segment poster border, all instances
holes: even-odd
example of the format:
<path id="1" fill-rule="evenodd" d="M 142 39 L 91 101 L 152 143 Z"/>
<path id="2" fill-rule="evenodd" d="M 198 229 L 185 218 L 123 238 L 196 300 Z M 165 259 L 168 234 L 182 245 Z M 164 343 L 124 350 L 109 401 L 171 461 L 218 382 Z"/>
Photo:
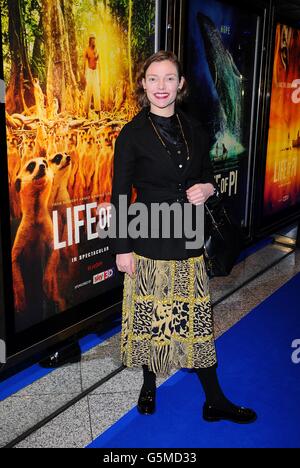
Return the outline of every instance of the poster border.
<path id="1" fill-rule="evenodd" d="M 275 49 L 275 45 L 276 29 L 278 24 L 282 25 L 283 24 L 296 29 L 300 30 L 300 25 L 296 26 L 291 20 L 288 20 L 281 16 L 276 15 L 275 6 L 273 9 L 273 20 L 271 26 L 270 54 L 267 80 L 265 93 L 266 97 L 266 106 L 264 118 L 264 133 L 261 137 L 261 147 L 263 147 L 263 157 L 260 165 L 259 172 L 261 183 L 256 196 L 256 218 L 255 233 L 260 236 L 293 223 L 300 217 L 300 202 L 296 205 L 279 211 L 271 215 L 266 216 L 264 213 L 264 198 L 265 176 L 267 161 L 267 156 L 269 129 L 269 123 L 271 107 L 272 94 L 273 72 Z"/>
<path id="2" fill-rule="evenodd" d="M 10 281 L 12 279 L 10 275 L 10 267 L 7 272 L 5 266 L 10 259 L 9 250 L 10 252 L 10 234 L 8 237 L 6 233 L 10 233 L 10 223 L 6 221 L 9 220 L 9 211 L 8 206 L 9 202 L 8 189 L 8 181 L 6 177 L 1 185 L 0 198 L 0 364 L 4 364 L 6 360 L 7 322 L 9 322 L 9 317 L 8 313 L 10 304 L 9 299 L 12 293 L 12 287 Z M 0 74 L 1 88 L 0 111 L 0 155 L 7 154 L 6 141 L 5 116 L 5 93 L 4 70 L 2 47 L 2 27 L 1 14 L 0 16 L 0 39 L 1 43 L 0 52 Z M 0 173 L 7 174 L 7 157 L 0 157 Z"/>
<path id="3" fill-rule="evenodd" d="M 0 272 L 0 282 L 3 277 L 3 290 L 5 294 L 0 296 L 4 301 L 5 336 L 7 345 L 8 365 L 4 370 L 37 353 L 41 353 L 50 347 L 76 334 L 78 336 L 82 331 L 98 322 L 107 322 L 116 318 L 116 315 L 120 315 L 120 309 L 123 293 L 123 288 L 122 284 L 66 310 L 60 316 L 56 315 L 25 330 L 17 332 L 15 328 L 12 273 L 11 250 L 11 233 L 9 207 L 9 196 L 8 177 L 1 184 L 2 189 L 0 195 L 0 248 L 3 252 L 3 268 Z M 155 0 L 155 47 L 159 47 L 161 39 L 161 12 L 165 0 Z M 0 106 L 0 153 L 7 156 L 5 113 L 5 104 Z M 2 157 L 0 163 L 0 170 L 2 174 L 7 174 L 7 157 Z M 0 26 L 1 72 L 3 77 L 2 38 L 2 31 Z"/>
<path id="4" fill-rule="evenodd" d="M 245 238 L 248 242 L 252 238 L 253 226 L 253 212 L 255 192 L 254 187 L 256 186 L 255 179 L 255 172 L 257 153 L 257 147 L 259 127 L 259 118 L 254 121 L 255 115 L 260 113 L 261 105 L 261 85 L 264 62 L 264 49 L 267 36 L 268 8 L 269 2 L 259 2 L 255 0 L 251 3 L 247 1 L 242 5 L 237 1 L 233 0 L 217 0 L 222 4 L 236 7 L 245 12 L 256 15 L 256 35 L 255 42 L 256 46 L 255 50 L 254 65 L 252 71 L 253 80 L 251 106 L 250 111 L 251 119 L 249 129 L 249 150 L 247 176 L 247 190 L 245 198 L 245 205 L 243 210 L 245 222 L 243 228 Z M 180 3 L 181 8 L 180 21 L 180 35 L 179 44 L 183 44 L 185 36 L 186 16 L 189 1 L 175 0 Z M 177 53 L 180 61 L 185 65 L 185 57 L 183 47 L 178 47 Z"/>

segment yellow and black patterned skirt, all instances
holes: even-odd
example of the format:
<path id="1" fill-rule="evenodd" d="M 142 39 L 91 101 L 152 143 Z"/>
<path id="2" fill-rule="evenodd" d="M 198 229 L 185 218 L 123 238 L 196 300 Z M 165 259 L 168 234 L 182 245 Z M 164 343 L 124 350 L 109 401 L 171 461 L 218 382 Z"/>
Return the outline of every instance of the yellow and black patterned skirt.
<path id="1" fill-rule="evenodd" d="M 129 367 L 148 365 L 150 369 L 157 374 L 168 374 L 172 368 L 190 368 L 209 367 L 216 364 L 216 355 L 213 331 L 213 322 L 209 291 L 208 279 L 203 256 L 190 258 L 186 260 L 155 260 L 140 256 L 134 253 L 136 269 L 133 279 L 125 272 L 122 314 L 121 352 L 123 364 Z"/>
<path id="2" fill-rule="evenodd" d="M 192 368 L 213 366 L 217 362 L 213 332 L 213 320 L 210 300 L 208 280 L 203 256 L 190 258 L 186 260 L 154 260 L 134 254 L 136 271 L 133 279 L 125 272 L 122 314 L 122 326 L 121 349 L 122 361 L 128 367 L 148 365 L 150 369 L 157 374 L 168 374 L 172 368 Z"/>

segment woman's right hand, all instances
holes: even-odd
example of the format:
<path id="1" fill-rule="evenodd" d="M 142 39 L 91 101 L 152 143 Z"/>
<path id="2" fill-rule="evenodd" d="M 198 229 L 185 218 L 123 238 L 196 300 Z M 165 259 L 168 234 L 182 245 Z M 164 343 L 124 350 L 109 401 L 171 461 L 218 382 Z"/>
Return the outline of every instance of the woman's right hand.
<path id="1" fill-rule="evenodd" d="M 116 255 L 116 264 L 119 271 L 122 272 L 129 274 L 132 278 L 135 273 L 135 262 L 134 257 L 132 252 L 129 253 L 119 254 Z"/>

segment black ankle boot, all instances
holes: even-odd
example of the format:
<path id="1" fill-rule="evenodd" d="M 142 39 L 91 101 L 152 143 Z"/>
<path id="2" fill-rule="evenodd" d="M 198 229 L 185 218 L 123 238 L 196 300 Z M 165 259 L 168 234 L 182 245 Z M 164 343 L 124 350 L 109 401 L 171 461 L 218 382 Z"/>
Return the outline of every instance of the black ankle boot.
<path id="1" fill-rule="evenodd" d="M 203 407 L 203 419 L 208 422 L 216 422 L 222 420 L 228 420 L 237 423 L 242 424 L 246 424 L 254 422 L 257 418 L 256 413 L 252 409 L 235 406 L 233 405 L 229 408 L 220 408 L 216 405 L 212 405 L 205 403 Z"/>
<path id="2" fill-rule="evenodd" d="M 154 389 L 147 389 L 143 387 L 142 387 L 138 401 L 138 405 L 137 406 L 138 410 L 141 414 L 150 415 L 154 413 L 155 411 L 155 404 L 156 390 Z"/>

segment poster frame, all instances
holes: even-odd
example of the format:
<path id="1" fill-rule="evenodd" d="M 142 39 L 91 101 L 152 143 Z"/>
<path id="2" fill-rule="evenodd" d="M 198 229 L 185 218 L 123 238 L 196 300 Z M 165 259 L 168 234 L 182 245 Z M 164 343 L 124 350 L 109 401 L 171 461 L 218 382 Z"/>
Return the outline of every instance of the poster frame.
<path id="1" fill-rule="evenodd" d="M 249 126 L 249 150 L 247 176 L 247 188 L 244 209 L 244 221 L 243 231 L 247 242 L 251 242 L 253 231 L 253 210 L 256 184 L 255 181 L 257 150 L 258 152 L 258 138 L 260 127 L 260 116 L 263 106 L 261 88 L 264 77 L 263 74 L 266 58 L 266 54 L 268 37 L 268 25 L 270 9 L 268 1 L 245 1 L 242 6 L 238 1 L 232 0 L 217 0 L 221 3 L 232 7 L 236 6 L 241 10 L 256 15 L 257 26 L 256 29 L 255 52 L 253 72 L 252 97 L 250 115 L 251 113 L 251 120 Z M 186 17 L 188 5 L 188 1 L 176 0 L 180 6 L 179 40 L 175 51 L 185 68 L 185 59 L 184 48 L 180 45 L 184 44 Z M 227 203 L 230 209 L 230 201 Z"/>
<path id="2" fill-rule="evenodd" d="M 42 357 L 52 347 L 73 336 L 78 337 L 91 329 L 97 329 L 109 326 L 115 319 L 120 317 L 123 292 L 122 284 L 75 306 L 71 307 L 59 316 L 52 317 L 25 330 L 15 333 L 11 252 L 11 232 L 10 221 L 8 177 L 3 178 L 0 194 L 0 255 L 3 254 L 3 267 L 0 272 L 0 306 L 4 312 L 0 321 L 0 340 L 2 329 L 6 342 L 7 365 L 1 370 L 0 381 L 7 370 L 23 362 L 37 356 Z M 165 34 L 161 27 L 161 23 L 164 19 L 164 8 L 167 0 L 155 0 L 155 50 L 162 46 Z M 5 113 L 5 107 L 3 103 L 0 107 L 0 153 L 7 156 Z M 0 171 L 3 175 L 8 173 L 7 157 L 1 157 L 0 162 Z M 0 38 L 1 44 L 0 65 L 1 74 L 3 78 L 2 30 L 0 22 Z"/>
<path id="3" fill-rule="evenodd" d="M 266 65 L 265 74 L 264 92 L 265 100 L 263 114 L 261 118 L 261 128 L 258 145 L 261 150 L 257 158 L 257 168 L 256 175 L 255 194 L 253 206 L 253 235 L 258 238 L 268 235 L 275 231 L 299 221 L 300 215 L 300 205 L 275 213 L 270 216 L 264 216 L 264 197 L 265 175 L 267 160 L 267 153 L 269 129 L 269 122 L 271 106 L 272 92 L 273 68 L 275 49 L 275 41 L 277 24 L 283 24 L 300 30 L 300 26 L 281 14 L 276 13 L 276 5 L 272 7 L 270 14 L 270 20 L 268 60 Z"/>
<path id="4" fill-rule="evenodd" d="M 8 183 L 5 179 L 0 194 L 0 367 L 6 363 L 7 355 L 7 346 L 6 319 L 9 306 L 9 295 L 10 283 L 9 272 L 5 273 L 4 265 L 7 260 L 7 252 L 9 249 L 9 243 L 6 235 L 7 229 L 10 229 L 9 223 L 7 224 L 6 220 L 9 213 L 8 208 Z M 5 92 L 4 73 L 2 47 L 0 47 L 0 151 L 1 155 L 6 154 L 6 143 L 5 120 Z M 7 158 L 2 157 L 0 161 L 0 173 L 7 173 Z M 1 14 L 0 16 L 0 41 L 1 39 Z"/>

